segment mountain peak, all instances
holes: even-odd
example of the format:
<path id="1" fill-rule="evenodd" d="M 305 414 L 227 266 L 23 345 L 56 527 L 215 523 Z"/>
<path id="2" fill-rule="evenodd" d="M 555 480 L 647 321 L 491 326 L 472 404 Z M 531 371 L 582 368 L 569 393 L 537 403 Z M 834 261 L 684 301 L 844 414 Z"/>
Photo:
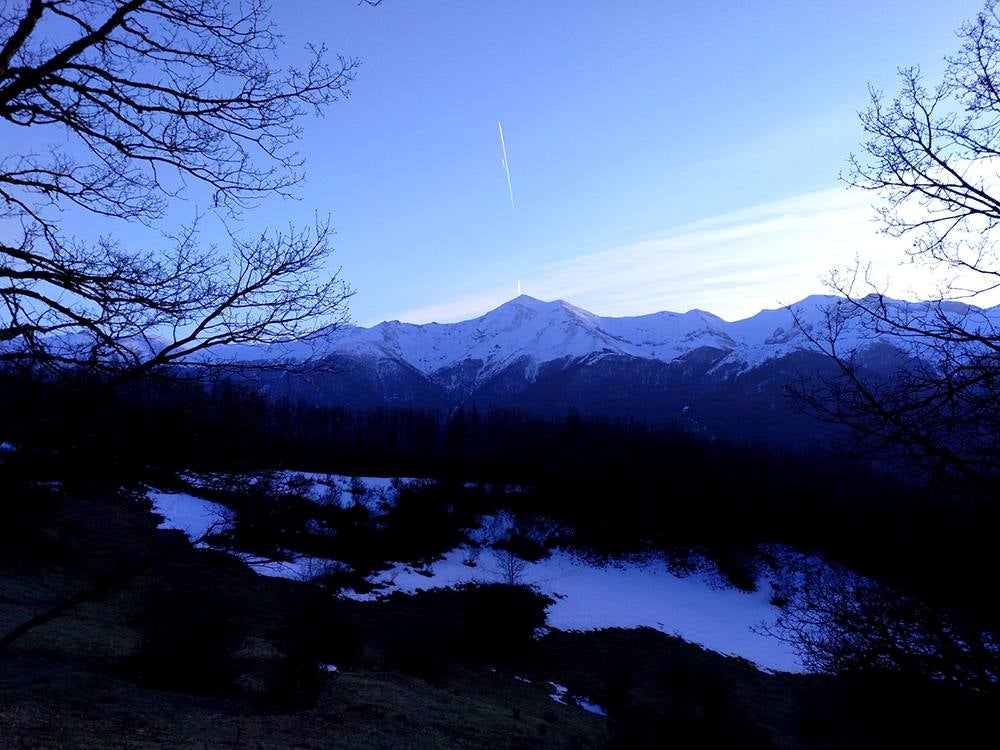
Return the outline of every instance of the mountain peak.
<path id="1" fill-rule="evenodd" d="M 520 294 L 499 307 L 505 307 L 509 305 L 514 305 L 534 310 L 542 310 L 549 309 L 558 304 L 562 300 L 550 301 L 544 301 L 526 294 Z"/>
<path id="2" fill-rule="evenodd" d="M 553 312 L 562 309 L 574 312 L 584 312 L 562 300 L 554 300 L 548 301 L 539 299 L 526 294 L 522 294 L 505 302 L 488 312 L 484 317 L 494 317 L 498 314 L 511 313 L 522 316 L 526 310 L 530 314 Z"/>
<path id="3" fill-rule="evenodd" d="M 513 302 L 517 302 L 523 304 L 539 304 L 543 305 L 548 303 L 544 301 L 524 293 L 523 293 L 509 301 Z"/>
<path id="4" fill-rule="evenodd" d="M 569 312 L 577 316 L 594 317 L 593 314 L 566 301 L 561 299 L 557 299 L 549 301 L 539 299 L 526 294 L 522 294 L 510 300 L 499 307 L 498 310 L 506 307 L 512 305 L 538 312 L 562 310 Z"/>

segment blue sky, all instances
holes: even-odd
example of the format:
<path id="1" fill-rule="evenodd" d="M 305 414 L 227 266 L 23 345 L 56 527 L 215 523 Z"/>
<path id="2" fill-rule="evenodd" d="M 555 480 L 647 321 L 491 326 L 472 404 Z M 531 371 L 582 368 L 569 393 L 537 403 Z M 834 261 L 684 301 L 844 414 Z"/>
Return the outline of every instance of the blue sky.
<path id="1" fill-rule="evenodd" d="M 334 106 L 323 121 L 309 125 L 302 147 L 311 173 L 301 204 L 332 211 L 343 274 L 356 289 L 352 314 L 362 324 L 386 318 L 454 320 L 478 314 L 513 295 L 518 278 L 525 292 L 544 298 L 562 297 L 598 313 L 622 314 L 700 307 L 734 318 L 823 290 L 819 278 L 833 266 L 888 250 L 874 235 L 867 195 L 847 196 L 837 176 L 862 136 L 856 112 L 866 104 L 868 83 L 893 91 L 898 66 L 919 63 L 931 77 L 957 45 L 953 30 L 979 10 L 980 3 L 874 2 L 411 2 L 388 0 L 375 9 L 337 2 L 285 3 L 277 14 L 290 48 L 306 38 L 322 38 L 332 49 L 364 59 L 351 99 Z M 496 120 L 503 120 L 517 213 L 510 212 Z M 737 220 L 746 225 L 732 237 L 705 238 L 705 229 Z M 790 232 L 763 219 L 775 210 L 796 228 Z"/>
<path id="2" fill-rule="evenodd" d="M 920 63 L 932 81 L 957 43 L 953 31 L 982 7 L 980 2 L 854 1 L 656 2 L 387 0 L 374 9 L 348 0 L 275 1 L 273 14 L 291 61 L 310 40 L 363 60 L 350 99 L 333 104 L 324 117 L 306 119 L 300 148 L 309 174 L 297 201 L 269 201 L 244 217 L 246 231 L 329 215 L 336 230 L 334 262 L 354 289 L 352 318 L 365 325 L 385 319 L 453 321 L 478 315 L 514 295 L 518 279 L 526 293 L 546 299 L 561 297 L 600 314 L 622 315 L 700 307 L 732 319 L 824 291 L 820 276 L 856 257 L 885 259 L 882 272 L 898 281 L 899 244 L 876 237 L 868 197 L 847 191 L 837 178 L 862 136 L 856 112 L 866 105 L 868 83 L 893 92 L 897 66 Z M 511 211 L 496 129 L 503 122 L 517 212 Z M 196 199 L 176 207 L 174 218 L 194 214 Z M 206 223 L 206 240 L 220 230 Z"/>

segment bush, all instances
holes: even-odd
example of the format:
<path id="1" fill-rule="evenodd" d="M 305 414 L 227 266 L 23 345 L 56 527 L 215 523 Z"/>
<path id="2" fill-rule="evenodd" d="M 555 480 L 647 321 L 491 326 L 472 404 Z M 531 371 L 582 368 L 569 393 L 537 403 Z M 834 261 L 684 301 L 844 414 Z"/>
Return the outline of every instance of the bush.
<path id="1" fill-rule="evenodd" d="M 355 666 L 358 662 L 361 650 L 361 635 L 355 624 L 336 608 L 335 602 L 320 590 L 301 590 L 285 604 L 283 622 L 267 634 L 281 655 L 272 661 L 263 672 L 263 685 L 255 696 L 254 704 L 257 709 L 270 712 L 284 712 L 305 709 L 315 706 L 327 682 L 327 665 L 334 665 L 338 670 Z"/>
<path id="2" fill-rule="evenodd" d="M 133 665 L 140 678 L 160 687 L 183 692 L 219 694 L 228 690 L 236 673 L 234 655 L 243 637 L 242 629 L 234 622 L 234 606 L 216 590 L 210 590 L 193 581 L 178 581 L 146 594 L 137 618 L 143 639 Z"/>
<path id="3" fill-rule="evenodd" d="M 535 632 L 545 625 L 547 608 L 554 600 L 527 586 L 514 586 L 503 584 L 491 584 L 467 587 L 462 590 L 463 616 L 463 641 L 467 651 L 471 654 L 502 661 L 512 661 L 523 657 L 532 649 Z"/>
<path id="4" fill-rule="evenodd" d="M 405 673 L 415 675 L 429 681 L 440 681 L 447 675 L 451 666 L 459 656 L 457 637 L 458 633 L 453 623 L 442 624 L 432 620 L 408 619 L 404 626 L 394 628 L 387 634 L 384 645 L 384 656 L 387 666 Z"/>
<path id="5" fill-rule="evenodd" d="M 311 649 L 300 647 L 295 642 L 289 641 L 283 645 L 286 651 L 269 660 L 258 660 L 239 679 L 242 696 L 256 711 L 264 713 L 288 713 L 315 707 L 326 684 L 327 674 Z"/>
<path id="6" fill-rule="evenodd" d="M 760 629 L 788 643 L 798 652 L 803 664 L 811 671 L 842 675 L 863 675 L 890 673 L 916 680 L 940 680 L 972 690 L 997 692 L 1000 669 L 1000 637 L 977 622 L 856 574 L 844 568 L 828 565 L 817 559 L 805 558 L 788 564 L 777 590 L 786 601 L 773 627 Z"/>
<path id="7" fill-rule="evenodd" d="M 526 586 L 491 585 L 469 585 L 406 596 L 397 594 L 384 604 L 390 615 L 390 625 L 385 637 L 385 659 L 388 666 L 431 680 L 440 679 L 446 675 L 451 665 L 459 661 L 498 663 L 525 662 L 533 656 L 535 631 L 545 624 L 545 610 L 553 601 Z"/>

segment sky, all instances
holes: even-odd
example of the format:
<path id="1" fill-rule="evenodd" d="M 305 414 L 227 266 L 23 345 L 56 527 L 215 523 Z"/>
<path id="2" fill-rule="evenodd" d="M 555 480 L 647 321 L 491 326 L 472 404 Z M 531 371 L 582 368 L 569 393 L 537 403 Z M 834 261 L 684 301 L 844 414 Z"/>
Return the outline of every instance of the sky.
<path id="1" fill-rule="evenodd" d="M 306 161 L 307 178 L 296 201 L 271 199 L 243 217 L 239 230 L 251 232 L 329 216 L 336 231 L 331 264 L 354 289 L 350 317 L 363 326 L 389 319 L 447 322 L 475 317 L 522 292 L 544 299 L 562 299 L 602 315 L 633 315 L 665 310 L 705 309 L 732 320 L 826 291 L 822 278 L 857 259 L 875 261 L 876 277 L 892 281 L 897 296 L 926 295 L 928 279 L 899 264 L 906 244 L 878 236 L 869 195 L 848 190 L 838 176 L 864 136 L 856 114 L 867 105 L 869 85 L 894 93 L 897 67 L 919 63 L 932 81 L 958 44 L 953 30 L 980 10 L 981 2 L 758 0 L 743 2 L 656 0 L 650 2 L 389 0 L 374 8 L 349 0 L 275 1 L 272 16 L 285 41 L 281 59 L 293 63 L 310 41 L 363 61 L 349 98 L 333 104 L 322 117 L 307 116 L 298 150 Z M 516 212 L 511 208 L 497 122 L 502 121 Z M 190 199 L 174 207 L 171 220 L 180 221 L 200 208 Z M 223 236 L 220 224 L 204 226 L 207 241 Z"/>

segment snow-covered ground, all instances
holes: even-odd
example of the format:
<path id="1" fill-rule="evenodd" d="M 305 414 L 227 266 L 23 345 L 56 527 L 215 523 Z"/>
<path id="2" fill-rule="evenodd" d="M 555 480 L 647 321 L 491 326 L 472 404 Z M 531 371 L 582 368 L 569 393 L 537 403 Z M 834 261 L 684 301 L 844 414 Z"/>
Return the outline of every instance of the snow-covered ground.
<path id="1" fill-rule="evenodd" d="M 650 627 L 722 653 L 744 657 L 763 668 L 779 671 L 802 671 L 802 665 L 788 645 L 755 631 L 760 623 L 773 623 L 779 609 L 769 603 L 770 589 L 765 583 L 753 594 L 722 586 L 714 578 L 702 575 L 679 576 L 670 572 L 662 556 L 604 565 L 592 562 L 558 549 L 548 557 L 537 562 L 520 561 L 518 580 L 556 599 L 548 611 L 548 626 L 564 630 L 590 630 L 611 627 Z M 475 582 L 497 582 L 505 579 L 508 571 L 503 553 L 459 547 L 425 569 L 399 565 L 371 579 L 382 587 L 374 593 L 358 594 L 347 592 L 352 598 L 371 600 L 395 591 L 409 592 Z"/>
<path id="2" fill-rule="evenodd" d="M 385 505 L 392 502 L 396 493 L 393 483 L 417 481 L 413 478 L 363 477 L 324 473 L 283 470 L 269 473 L 265 476 L 194 473 L 183 474 L 182 478 L 192 486 L 198 488 L 210 487 L 231 488 L 241 483 L 252 486 L 261 481 L 272 481 L 277 492 L 292 491 L 315 502 L 326 503 L 335 503 L 345 508 L 361 503 L 374 513 L 383 510 Z"/>
<path id="3" fill-rule="evenodd" d="M 158 527 L 184 531 L 192 541 L 201 538 L 211 530 L 222 531 L 228 525 L 232 512 L 224 506 L 186 493 L 177 493 L 165 492 L 152 488 L 147 491 L 147 496 L 153 503 L 154 511 L 165 519 Z"/>
<path id="4" fill-rule="evenodd" d="M 262 558 L 246 553 L 234 552 L 232 553 L 259 574 L 270 577 L 304 581 L 310 580 L 326 574 L 343 565 L 336 561 L 305 555 L 290 554 L 290 560 L 275 560 Z"/>
<path id="5" fill-rule="evenodd" d="M 381 510 L 395 498 L 394 478 L 378 477 L 359 477 L 301 472 L 276 472 L 275 477 L 280 490 L 286 490 L 298 483 L 301 493 L 319 503 L 333 497 L 342 507 L 348 507 L 359 501 L 373 511 Z M 223 532 L 229 527 L 233 512 L 225 506 L 188 493 L 165 492 L 154 488 L 147 488 L 147 496 L 153 503 L 153 511 L 165 518 L 158 528 L 183 530 L 191 540 L 199 539 L 209 532 Z M 262 575 L 300 580 L 310 580 L 342 565 L 336 561 L 289 553 L 290 560 L 263 559 L 250 554 L 233 551 L 232 553 Z M 232 475 L 200 475 L 188 474 L 183 478 L 194 487 L 210 487 L 214 482 L 233 483 Z"/>
<path id="6" fill-rule="evenodd" d="M 744 657 L 763 668 L 780 671 L 802 671 L 801 663 L 788 645 L 758 632 L 754 626 L 773 623 L 779 610 L 769 603 L 770 591 L 765 583 L 753 594 L 721 586 L 715 578 L 703 575 L 678 576 L 671 572 L 662 556 L 600 565 L 559 549 L 537 563 L 510 559 L 507 554 L 486 546 L 468 545 L 451 550 L 440 560 L 421 569 L 399 564 L 369 579 L 376 586 L 374 593 L 341 592 L 357 600 L 372 600 L 398 592 L 407 593 L 462 584 L 506 581 L 512 577 L 555 599 L 548 611 L 548 626 L 565 630 L 590 630 L 609 627 L 651 627 L 719 652 Z M 189 494 L 149 490 L 157 513 L 166 518 L 160 527 L 182 529 L 195 540 L 216 524 L 224 524 L 230 512 L 225 507 Z M 234 553 L 261 574 L 307 581 L 341 563 L 305 556 L 295 556 L 289 561 L 276 562 Z M 471 535 L 486 545 L 501 535 L 511 520 L 500 514 L 485 518 L 486 527 Z M 382 497 L 393 489 L 391 479 L 336 477 L 334 481 L 367 487 Z"/>
<path id="7" fill-rule="evenodd" d="M 593 714 L 606 717 L 608 713 L 602 706 L 583 696 L 570 693 L 567 687 L 555 682 L 550 681 L 549 684 L 554 691 L 548 696 L 554 701 L 564 705 L 576 705 L 586 711 Z"/>

